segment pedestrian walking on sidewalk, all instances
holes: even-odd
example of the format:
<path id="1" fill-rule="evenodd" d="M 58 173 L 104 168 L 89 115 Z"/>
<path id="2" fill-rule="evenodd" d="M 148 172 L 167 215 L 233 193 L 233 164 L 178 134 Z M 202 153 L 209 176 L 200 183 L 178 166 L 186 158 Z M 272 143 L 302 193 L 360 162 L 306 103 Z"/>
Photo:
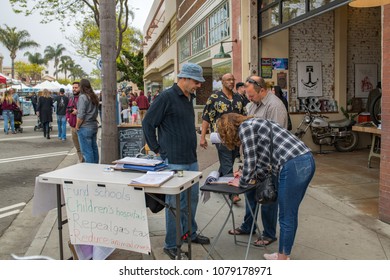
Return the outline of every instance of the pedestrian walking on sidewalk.
<path id="1" fill-rule="evenodd" d="M 66 111 L 67 105 L 69 101 L 68 97 L 65 96 L 65 90 L 62 88 L 60 88 L 59 94 L 56 98 L 56 103 L 57 109 L 56 107 L 57 119 L 58 135 L 58 139 L 65 141 L 66 139 L 66 122 L 67 124 L 66 117 Z"/>
<path id="2" fill-rule="evenodd" d="M 150 104 L 147 97 L 145 96 L 143 91 L 141 90 L 139 95 L 136 99 L 136 102 L 139 108 L 140 120 L 142 124 L 142 122 L 144 117 L 150 105 Z"/>
<path id="3" fill-rule="evenodd" d="M 5 91 L 3 95 L 0 99 L 0 109 L 1 109 L 4 122 L 4 132 L 6 135 L 10 132 L 9 131 L 8 123 L 10 123 L 12 134 L 16 134 L 15 130 L 14 117 L 14 113 L 13 111 L 17 108 L 17 104 L 16 103 L 13 99 L 11 93 L 7 91 Z"/>
<path id="4" fill-rule="evenodd" d="M 154 100 L 143 121 L 142 125 L 146 141 L 150 149 L 168 163 L 168 167 L 172 170 L 180 170 L 197 171 L 199 170 L 196 151 L 197 145 L 197 139 L 195 125 L 195 114 L 193 106 L 193 100 L 195 92 L 205 80 L 203 77 L 203 70 L 199 65 L 192 63 L 187 63 L 182 66 L 181 72 L 177 76 L 179 81 L 168 89 L 158 95 L 160 96 Z M 170 206 L 165 208 L 166 226 L 166 232 L 164 248 L 164 252 L 172 259 L 177 258 L 175 217 L 170 209 L 176 207 L 176 199 L 174 195 L 166 195 L 165 202 Z M 191 187 L 191 208 L 192 214 L 191 218 L 192 232 L 187 235 L 193 243 L 206 244 L 210 243 L 210 239 L 196 232 L 198 228 L 195 218 L 199 197 L 199 184 L 197 183 Z M 181 236 L 184 236 L 188 231 L 188 219 L 186 214 L 187 210 L 188 200 L 187 192 L 180 193 L 181 225 Z M 156 128 L 158 133 L 158 139 L 156 133 Z"/>
<path id="5" fill-rule="evenodd" d="M 54 102 L 50 92 L 48 89 L 43 89 L 42 96 L 38 98 L 37 114 L 40 119 L 43 129 L 43 134 L 45 138 L 50 139 L 50 124 L 53 120 L 52 114 L 53 112 L 53 104 Z"/>
<path id="6" fill-rule="evenodd" d="M 284 260 L 289 259 L 294 241 L 298 225 L 298 210 L 307 188 L 315 172 L 315 164 L 314 159 L 310 150 L 305 144 L 286 129 L 274 122 L 250 116 L 244 116 L 234 113 L 230 113 L 222 116 L 217 124 L 220 137 L 227 148 L 231 150 L 242 145 L 244 154 L 244 163 L 242 173 L 238 182 L 235 186 L 245 188 L 265 179 L 269 169 L 269 164 L 273 163 L 272 166 L 272 173 L 278 193 L 279 218 L 280 228 L 279 249 L 277 253 L 269 254 L 264 254 L 264 258 L 271 260 L 277 259 Z M 273 153 L 269 155 L 271 148 L 273 144 Z M 271 125 L 273 138 L 271 140 L 271 132 L 270 127 Z"/>

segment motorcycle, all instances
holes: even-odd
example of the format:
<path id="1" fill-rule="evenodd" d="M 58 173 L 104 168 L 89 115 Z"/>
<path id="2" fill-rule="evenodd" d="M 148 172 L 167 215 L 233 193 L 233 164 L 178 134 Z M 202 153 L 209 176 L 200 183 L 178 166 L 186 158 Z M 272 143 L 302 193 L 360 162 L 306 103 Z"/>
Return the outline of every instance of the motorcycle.
<path id="1" fill-rule="evenodd" d="M 358 144 L 358 140 L 359 140 L 357 132 L 351 130 L 355 122 L 351 120 L 347 119 L 333 121 L 329 121 L 325 120 L 329 117 L 311 111 L 305 106 L 306 113 L 298 127 L 295 133 L 296 136 L 301 139 L 303 138 L 309 128 L 311 132 L 312 138 L 314 143 L 318 145 L 325 145 L 334 146 L 337 151 L 342 152 L 349 152 L 355 150 Z"/>

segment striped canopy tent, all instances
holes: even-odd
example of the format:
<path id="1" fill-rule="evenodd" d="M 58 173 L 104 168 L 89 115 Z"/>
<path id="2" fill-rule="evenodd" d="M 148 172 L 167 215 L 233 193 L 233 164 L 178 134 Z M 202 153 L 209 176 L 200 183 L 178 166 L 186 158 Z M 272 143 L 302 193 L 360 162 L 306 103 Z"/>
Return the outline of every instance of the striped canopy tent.
<path id="1" fill-rule="evenodd" d="M 1 73 L 0 74 L 0 84 L 6 84 L 10 83 L 12 79 L 8 77 Z"/>

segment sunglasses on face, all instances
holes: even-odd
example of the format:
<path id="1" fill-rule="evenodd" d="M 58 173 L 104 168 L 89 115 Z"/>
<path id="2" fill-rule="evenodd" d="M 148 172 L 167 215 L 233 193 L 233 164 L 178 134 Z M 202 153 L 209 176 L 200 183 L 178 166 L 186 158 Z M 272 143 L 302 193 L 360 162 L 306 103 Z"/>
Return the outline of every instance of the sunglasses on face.
<path id="1" fill-rule="evenodd" d="M 245 81 L 248 83 L 254 84 L 260 87 L 261 88 L 263 87 L 256 81 L 250 78 L 249 78 Z"/>

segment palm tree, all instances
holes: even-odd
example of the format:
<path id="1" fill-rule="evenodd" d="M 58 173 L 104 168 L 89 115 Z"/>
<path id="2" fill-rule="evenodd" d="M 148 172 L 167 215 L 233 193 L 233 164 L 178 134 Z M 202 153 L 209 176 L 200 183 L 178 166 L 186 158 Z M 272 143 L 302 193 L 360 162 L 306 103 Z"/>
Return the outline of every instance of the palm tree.
<path id="1" fill-rule="evenodd" d="M 10 51 L 10 55 L 12 63 L 12 78 L 14 78 L 14 59 L 15 61 L 17 51 L 31 47 L 38 47 L 39 45 L 34 41 L 30 40 L 30 36 L 29 32 L 25 30 L 17 31 L 16 27 L 12 27 L 12 28 L 5 24 L 5 28 L 0 28 L 0 42 Z"/>
<path id="2" fill-rule="evenodd" d="M 63 72 L 65 75 L 65 79 L 67 79 L 67 72 L 71 70 L 75 63 L 74 63 L 73 59 L 69 56 L 61 56 L 60 60 L 61 62 L 58 67 L 58 71 L 61 72 Z"/>
<path id="3" fill-rule="evenodd" d="M 37 52 L 33 54 L 28 51 L 24 53 L 24 56 L 28 56 L 28 61 L 32 64 L 42 65 L 46 65 L 47 63 L 46 59 L 42 56 L 42 54 Z"/>
<path id="4" fill-rule="evenodd" d="M 71 77 L 75 80 L 77 78 L 85 78 L 87 75 L 79 64 L 75 64 L 77 65 L 73 65 L 69 71 L 70 71 L 70 73 L 69 77 Z"/>
<path id="5" fill-rule="evenodd" d="M 51 46 L 47 46 L 44 51 L 45 55 L 45 59 L 47 59 L 47 61 L 54 60 L 54 64 L 55 72 L 56 79 L 58 79 L 58 72 L 57 68 L 59 64 L 61 55 L 66 49 L 62 44 L 58 44 L 55 48 Z"/>

